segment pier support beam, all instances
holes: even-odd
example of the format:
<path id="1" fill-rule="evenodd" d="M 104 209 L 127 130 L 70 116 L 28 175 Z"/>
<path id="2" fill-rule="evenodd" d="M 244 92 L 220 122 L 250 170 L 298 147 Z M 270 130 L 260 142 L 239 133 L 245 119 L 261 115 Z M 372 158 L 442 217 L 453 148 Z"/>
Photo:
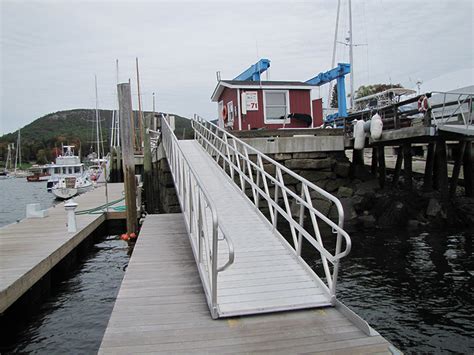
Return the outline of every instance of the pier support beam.
<path id="1" fill-rule="evenodd" d="M 135 166 L 134 157 L 134 136 L 132 126 L 132 122 L 133 118 L 132 114 L 131 95 L 130 83 L 123 83 L 118 85 L 119 112 L 121 132 L 121 144 L 123 156 L 123 164 L 124 182 L 126 207 L 127 229 L 127 233 L 137 233 L 137 217 L 136 194 Z"/>
<path id="2" fill-rule="evenodd" d="M 375 176 L 377 172 L 377 168 L 378 152 L 377 147 L 373 147 L 372 150 L 371 168 L 371 173 Z"/>
<path id="3" fill-rule="evenodd" d="M 440 140 L 442 141 L 437 142 L 435 152 L 434 180 L 436 189 L 440 192 L 441 196 L 445 198 L 448 196 L 448 178 L 447 163 L 446 144 L 444 140 Z"/>
<path id="4" fill-rule="evenodd" d="M 435 154 L 436 142 L 432 142 L 428 144 L 428 148 L 427 152 L 425 170 L 424 174 L 424 178 L 423 189 L 426 191 L 431 191 L 433 187 L 433 177 L 435 161 Z"/>
<path id="5" fill-rule="evenodd" d="M 412 188 L 413 183 L 412 178 L 413 174 L 412 173 L 412 161 L 411 144 L 409 143 L 404 143 L 403 146 L 403 153 L 404 169 L 404 173 L 405 185 L 408 190 L 411 190 Z"/>
<path id="6" fill-rule="evenodd" d="M 473 160 L 474 160 L 472 145 L 472 142 L 466 142 L 463 163 L 463 172 L 464 176 L 465 192 L 467 197 L 474 197 L 473 184 L 474 186 L 474 176 L 473 172 L 474 164 Z"/>
<path id="7" fill-rule="evenodd" d="M 382 145 L 377 147 L 378 163 L 379 183 L 381 188 L 384 188 L 385 184 L 386 176 L 385 153 L 385 147 Z"/>
<path id="8" fill-rule="evenodd" d="M 450 191 L 449 192 L 451 196 L 455 196 L 456 188 L 458 183 L 459 175 L 464 156 L 465 149 L 466 145 L 466 141 L 460 141 L 458 147 L 458 153 L 456 157 L 454 166 L 451 179 Z"/>
<path id="9" fill-rule="evenodd" d="M 155 211 L 154 196 L 152 174 L 152 163 L 151 152 L 150 135 L 148 130 L 150 129 L 151 118 L 149 114 L 145 114 L 144 121 L 144 133 L 143 137 L 144 147 L 144 163 L 143 161 L 144 175 L 145 204 L 146 212 L 149 213 L 154 213 Z"/>
<path id="10" fill-rule="evenodd" d="M 401 170 L 403 159 L 403 147 L 401 146 L 399 146 L 397 152 L 397 156 L 394 174 L 393 178 L 393 182 L 392 182 L 394 187 L 397 186 L 401 172 Z"/>

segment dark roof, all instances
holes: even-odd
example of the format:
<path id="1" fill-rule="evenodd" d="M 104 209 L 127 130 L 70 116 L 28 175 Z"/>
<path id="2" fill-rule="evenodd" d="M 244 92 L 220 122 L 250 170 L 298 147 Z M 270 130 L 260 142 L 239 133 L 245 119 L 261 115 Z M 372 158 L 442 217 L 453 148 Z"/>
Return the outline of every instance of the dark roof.
<path id="1" fill-rule="evenodd" d="M 304 82 L 298 81 L 251 81 L 231 80 L 222 80 L 222 82 L 237 86 L 253 86 L 257 85 L 268 86 L 313 86 L 309 84 Z"/>
<path id="2" fill-rule="evenodd" d="M 304 82 L 298 81 L 252 81 L 230 80 L 222 80 L 218 82 L 218 83 L 211 97 L 211 101 L 217 101 L 223 91 L 225 87 L 234 89 L 245 88 L 251 88 L 256 89 L 261 88 L 266 89 L 270 88 L 279 89 L 289 89 L 293 88 L 295 90 L 310 90 L 316 86 Z"/>

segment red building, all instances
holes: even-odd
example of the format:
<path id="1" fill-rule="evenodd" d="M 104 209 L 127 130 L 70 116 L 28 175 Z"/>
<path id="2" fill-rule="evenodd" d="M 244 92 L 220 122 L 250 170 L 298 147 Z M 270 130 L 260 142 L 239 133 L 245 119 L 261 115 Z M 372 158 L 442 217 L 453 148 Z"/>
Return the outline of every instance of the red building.
<path id="1" fill-rule="evenodd" d="M 246 130 L 264 128 L 270 129 L 285 128 L 301 128 L 316 127 L 322 124 L 322 104 L 320 99 L 311 101 L 311 90 L 315 87 L 304 82 L 294 81 L 252 81 L 230 80 L 221 80 L 217 85 L 210 100 L 218 103 L 219 125 L 232 130 Z"/>

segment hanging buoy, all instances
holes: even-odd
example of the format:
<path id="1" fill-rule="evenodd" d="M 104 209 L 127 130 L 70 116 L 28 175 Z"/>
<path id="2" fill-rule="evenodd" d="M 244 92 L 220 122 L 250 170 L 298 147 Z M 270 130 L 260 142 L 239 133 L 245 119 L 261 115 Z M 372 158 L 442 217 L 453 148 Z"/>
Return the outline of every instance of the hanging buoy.
<path id="1" fill-rule="evenodd" d="M 370 127 L 370 134 L 372 139 L 374 140 L 378 140 L 381 138 L 383 127 L 383 122 L 379 114 L 377 113 L 371 118 Z"/>
<path id="2" fill-rule="evenodd" d="M 130 239 L 136 239 L 137 237 L 137 235 L 136 234 L 132 232 L 130 235 Z"/>
<path id="3" fill-rule="evenodd" d="M 353 133 L 354 139 L 354 149 L 357 150 L 361 150 L 364 148 L 365 144 L 364 120 L 356 120 L 354 128 L 354 135 Z"/>
<path id="4" fill-rule="evenodd" d="M 128 234 L 124 233 L 126 234 L 122 234 L 120 238 L 122 239 L 120 240 L 127 241 L 129 240 L 129 238 Z"/>
<path id="5" fill-rule="evenodd" d="M 418 103 L 418 111 L 420 112 L 424 112 L 428 111 L 429 107 L 429 105 L 428 98 L 425 96 L 423 96 L 419 98 Z"/>

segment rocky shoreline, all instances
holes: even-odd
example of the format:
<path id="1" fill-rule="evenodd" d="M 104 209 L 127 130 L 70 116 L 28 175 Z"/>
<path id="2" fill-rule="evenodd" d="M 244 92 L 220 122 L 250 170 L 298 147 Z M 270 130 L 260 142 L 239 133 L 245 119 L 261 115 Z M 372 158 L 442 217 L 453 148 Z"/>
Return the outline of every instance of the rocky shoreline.
<path id="1" fill-rule="evenodd" d="M 430 230 L 454 227 L 474 227 L 474 198 L 464 197 L 464 189 L 459 186 L 456 196 L 449 198 L 444 198 L 436 191 L 424 191 L 422 177 L 415 177 L 411 189 L 406 188 L 402 176 L 397 185 L 393 187 L 391 174 L 387 176 L 386 187 L 382 189 L 376 177 L 370 174 L 368 167 L 355 169 L 343 152 L 315 152 L 311 153 L 276 154 L 273 158 L 313 183 L 338 197 L 343 205 L 345 216 L 345 228 L 350 231 L 358 230 L 385 229 Z M 320 211 L 332 219 L 336 218 L 337 211 L 330 201 L 315 195 L 312 201 L 314 206 Z M 291 177 L 284 177 L 286 185 L 299 192 L 301 187 L 292 184 Z"/>

